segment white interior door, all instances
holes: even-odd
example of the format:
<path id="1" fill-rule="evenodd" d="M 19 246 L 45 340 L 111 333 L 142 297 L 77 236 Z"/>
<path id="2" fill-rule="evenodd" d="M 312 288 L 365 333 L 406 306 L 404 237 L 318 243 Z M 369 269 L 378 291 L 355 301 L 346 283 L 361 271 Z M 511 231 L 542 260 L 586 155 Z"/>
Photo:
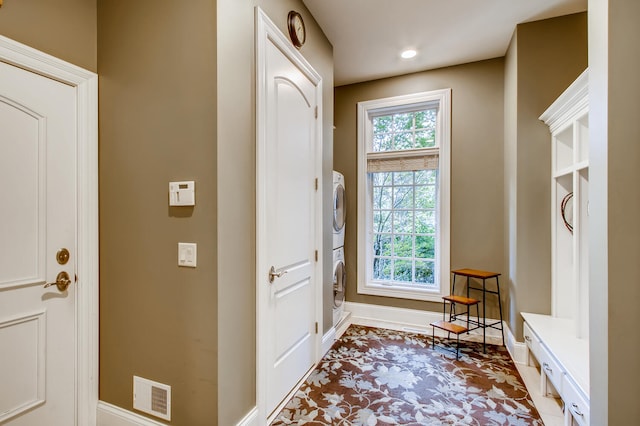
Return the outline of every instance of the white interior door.
<path id="1" fill-rule="evenodd" d="M 320 197 L 318 189 L 320 140 L 317 113 L 320 99 L 319 80 L 305 65 L 288 44 L 284 44 L 278 31 L 259 47 L 260 64 L 265 68 L 258 71 L 265 77 L 258 96 L 261 101 L 258 144 L 258 255 L 259 317 L 258 332 L 261 336 L 259 355 L 265 357 L 265 371 L 259 372 L 265 382 L 266 413 L 270 414 L 314 365 L 316 358 L 318 312 L 316 306 L 319 282 L 317 261 Z"/>
<path id="2" fill-rule="evenodd" d="M 0 61 L 0 189 L 0 327 L 0 423 L 15 426 L 39 425 L 68 426 L 76 423 L 76 284 L 76 149 L 77 133 L 75 88 Z M 64 291 L 64 279 L 60 278 L 61 288 L 55 285 L 45 288 L 45 283 L 56 282 L 56 277 L 63 272 L 68 275 L 70 283 Z M 64 248 L 70 253 L 66 264 L 63 255 L 57 260 L 57 251 Z"/>

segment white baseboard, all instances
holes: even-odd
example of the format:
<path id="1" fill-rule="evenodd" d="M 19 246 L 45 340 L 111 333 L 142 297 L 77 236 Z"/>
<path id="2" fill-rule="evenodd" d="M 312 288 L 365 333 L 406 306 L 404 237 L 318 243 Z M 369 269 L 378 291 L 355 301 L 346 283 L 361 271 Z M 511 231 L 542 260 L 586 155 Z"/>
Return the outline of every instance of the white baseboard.
<path id="1" fill-rule="evenodd" d="M 108 403 L 99 400 L 97 410 L 97 426 L 166 426 L 165 424 L 140 415 Z"/>
<path id="2" fill-rule="evenodd" d="M 331 327 L 328 332 L 324 334 L 322 338 L 321 357 L 323 357 L 329 350 L 335 341 L 336 339 L 336 331 L 335 327 Z"/>
<path id="3" fill-rule="evenodd" d="M 526 364 L 526 352 L 527 348 L 525 343 L 516 341 L 515 337 L 511 331 L 509 327 L 505 327 L 505 340 L 506 346 L 514 362 L 520 364 Z"/>
<path id="4" fill-rule="evenodd" d="M 341 318 L 338 323 L 334 325 L 334 327 L 336 331 L 336 339 L 339 339 L 344 333 L 348 327 L 351 323 L 351 312 L 347 311 L 343 311 Z"/>
<path id="5" fill-rule="evenodd" d="M 414 332 L 423 334 L 432 335 L 433 331 L 429 323 L 443 319 L 442 312 L 427 311 L 350 302 L 345 302 L 345 310 L 351 313 L 350 323 L 366 326 L 379 327 L 394 329 L 402 331 Z M 502 344 L 502 337 L 499 329 L 486 328 L 486 339 L 487 343 L 496 344 Z M 472 340 L 477 341 L 482 338 L 482 331 L 478 329 L 470 331 L 469 335 L 461 335 L 460 340 Z M 441 337 L 446 335 L 446 332 L 437 329 L 435 335 Z M 507 339 L 507 332 L 508 328 L 503 320 L 505 335 L 505 344 Z M 499 320 L 486 318 L 488 323 L 494 322 Z"/>
<path id="6" fill-rule="evenodd" d="M 135 413 L 105 402 L 99 400 L 97 410 L 97 426 L 166 426 L 165 424 L 148 418 Z M 258 411 L 256 406 L 235 426 L 259 426 L 258 417 Z"/>
<path id="7" fill-rule="evenodd" d="M 258 417 L 258 411 L 257 407 L 255 407 L 235 426 L 259 426 Z"/>

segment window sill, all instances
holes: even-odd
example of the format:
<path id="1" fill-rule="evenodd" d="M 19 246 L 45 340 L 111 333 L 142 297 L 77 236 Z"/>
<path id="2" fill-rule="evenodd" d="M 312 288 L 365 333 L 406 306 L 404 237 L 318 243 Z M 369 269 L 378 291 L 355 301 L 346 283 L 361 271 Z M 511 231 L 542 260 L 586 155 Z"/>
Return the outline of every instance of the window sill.
<path id="1" fill-rule="evenodd" d="M 386 297 L 435 302 L 442 303 L 442 297 L 449 294 L 439 289 L 429 290 L 421 290 L 410 287 L 402 287 L 380 284 L 369 283 L 364 285 L 359 283 L 357 291 L 360 294 Z"/>

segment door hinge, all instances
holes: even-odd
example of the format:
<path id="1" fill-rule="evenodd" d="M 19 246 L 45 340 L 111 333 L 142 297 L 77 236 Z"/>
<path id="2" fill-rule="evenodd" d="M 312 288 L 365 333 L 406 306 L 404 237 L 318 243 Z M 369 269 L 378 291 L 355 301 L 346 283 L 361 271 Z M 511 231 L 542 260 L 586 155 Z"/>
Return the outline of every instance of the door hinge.
<path id="1" fill-rule="evenodd" d="M 315 115 L 315 119 L 319 118 L 318 117 L 318 108 L 316 105 L 314 115 Z"/>
<path id="2" fill-rule="evenodd" d="M 318 259 L 318 250 L 315 250 L 315 260 L 317 263 Z"/>
<path id="3" fill-rule="evenodd" d="M 319 183 L 318 178 L 315 178 L 315 189 L 317 192 L 319 185 Z"/>
<path id="4" fill-rule="evenodd" d="M 315 322 L 315 334 L 318 334 L 318 322 Z"/>

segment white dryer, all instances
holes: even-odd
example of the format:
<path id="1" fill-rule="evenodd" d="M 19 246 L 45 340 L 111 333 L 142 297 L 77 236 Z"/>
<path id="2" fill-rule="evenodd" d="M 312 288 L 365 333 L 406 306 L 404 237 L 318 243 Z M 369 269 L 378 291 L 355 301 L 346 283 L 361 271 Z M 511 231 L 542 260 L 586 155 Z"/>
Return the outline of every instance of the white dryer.
<path id="1" fill-rule="evenodd" d="M 346 290 L 346 271 L 344 257 L 344 248 L 342 247 L 333 250 L 333 325 L 335 326 L 339 323 L 344 311 L 345 292 Z"/>
<path id="2" fill-rule="evenodd" d="M 333 227 L 332 225 L 333 233 L 333 250 L 344 246 L 346 214 L 345 195 L 345 183 L 344 176 L 340 173 L 336 171 L 333 171 Z"/>

